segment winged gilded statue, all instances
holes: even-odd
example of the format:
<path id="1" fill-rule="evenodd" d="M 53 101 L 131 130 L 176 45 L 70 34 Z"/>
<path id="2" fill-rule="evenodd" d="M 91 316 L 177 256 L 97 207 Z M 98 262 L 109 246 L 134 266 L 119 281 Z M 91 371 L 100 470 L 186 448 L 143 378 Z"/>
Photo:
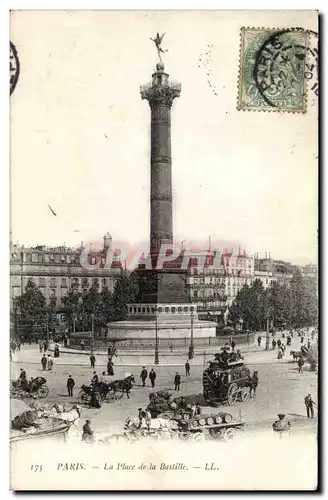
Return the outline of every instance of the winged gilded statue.
<path id="1" fill-rule="evenodd" d="M 161 54 L 169 51 L 161 48 L 161 46 L 163 38 L 164 37 L 166 33 L 164 33 L 161 35 L 160 36 L 158 32 L 155 38 L 149 38 L 155 43 L 159 58 L 162 63 L 162 59 Z"/>

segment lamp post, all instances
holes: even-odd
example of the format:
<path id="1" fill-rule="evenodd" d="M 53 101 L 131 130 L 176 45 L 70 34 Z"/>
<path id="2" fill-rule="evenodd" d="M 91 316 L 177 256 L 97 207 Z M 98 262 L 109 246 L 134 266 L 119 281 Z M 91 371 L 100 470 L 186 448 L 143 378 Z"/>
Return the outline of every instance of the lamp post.
<path id="1" fill-rule="evenodd" d="M 194 355 L 194 340 L 193 335 L 194 317 L 194 309 L 192 306 L 191 311 L 191 318 L 190 316 L 191 322 L 191 334 L 189 352 L 189 359 L 193 359 Z"/>
<path id="2" fill-rule="evenodd" d="M 266 322 L 266 337 L 265 350 L 268 351 L 269 349 L 270 340 L 269 333 L 269 317 L 267 317 Z"/>
<path id="3" fill-rule="evenodd" d="M 95 349 L 94 348 L 94 315 L 92 312 L 91 317 L 92 324 L 92 328 L 91 335 L 92 333 L 91 344 L 91 350 Z"/>
<path id="4" fill-rule="evenodd" d="M 156 305 L 154 309 L 155 315 L 155 357 L 154 362 L 157 366 L 159 364 L 159 360 L 158 345 L 158 312 L 157 307 Z"/>
<path id="5" fill-rule="evenodd" d="M 49 347 L 49 317 L 47 314 L 46 325 L 46 330 L 47 344 Z"/>

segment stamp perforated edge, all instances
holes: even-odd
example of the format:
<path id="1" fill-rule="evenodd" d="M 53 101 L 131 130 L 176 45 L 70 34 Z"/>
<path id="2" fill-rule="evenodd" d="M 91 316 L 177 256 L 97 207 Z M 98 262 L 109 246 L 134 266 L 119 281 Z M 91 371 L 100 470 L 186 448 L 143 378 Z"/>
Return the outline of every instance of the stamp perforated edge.
<path id="1" fill-rule="evenodd" d="M 270 31 L 279 33 L 283 31 L 297 32 L 302 31 L 310 34 L 310 30 L 298 27 L 282 27 L 278 28 L 274 27 L 269 28 L 267 27 L 258 27 L 246 26 L 240 28 L 239 58 L 238 70 L 237 85 L 237 107 L 236 105 L 238 111 L 257 112 L 281 113 L 298 114 L 302 114 L 306 113 L 307 109 L 308 99 L 308 86 L 306 80 L 304 87 L 305 92 L 304 95 L 304 108 L 300 109 L 290 109 L 273 107 L 269 108 L 260 107 L 256 108 L 257 107 L 250 108 L 246 106 L 242 106 L 241 99 L 243 66 L 243 62 L 244 34 L 246 30 Z"/>

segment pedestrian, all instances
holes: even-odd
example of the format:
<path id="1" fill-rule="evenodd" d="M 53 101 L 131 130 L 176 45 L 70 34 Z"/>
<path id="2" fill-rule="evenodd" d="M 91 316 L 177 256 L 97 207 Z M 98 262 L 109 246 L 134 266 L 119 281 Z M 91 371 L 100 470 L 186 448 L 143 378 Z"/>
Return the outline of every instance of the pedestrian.
<path id="1" fill-rule="evenodd" d="M 54 357 L 57 358 L 58 358 L 60 354 L 59 349 L 59 348 L 58 344 L 55 344 L 54 351 Z"/>
<path id="2" fill-rule="evenodd" d="M 103 371 L 100 376 L 99 379 L 99 383 L 107 383 L 106 375 L 105 371 Z"/>
<path id="3" fill-rule="evenodd" d="M 277 358 L 278 360 L 282 359 L 283 355 L 283 352 L 281 346 L 278 348 L 278 353 Z"/>
<path id="4" fill-rule="evenodd" d="M 91 382 L 91 384 L 94 388 L 97 384 L 98 385 L 99 380 L 96 371 L 95 372 L 94 370 L 93 375 Z"/>
<path id="5" fill-rule="evenodd" d="M 40 353 L 42 353 L 42 349 L 43 345 L 42 347 L 42 342 L 40 339 L 39 344 L 39 349 Z"/>
<path id="6" fill-rule="evenodd" d="M 146 416 L 146 412 L 141 408 L 139 408 L 138 411 L 138 418 L 139 422 L 138 427 L 140 428 L 144 427 L 145 420 Z"/>
<path id="7" fill-rule="evenodd" d="M 315 404 L 310 393 L 305 398 L 304 400 L 307 412 L 307 417 L 309 418 L 313 418 L 314 416 L 314 404 Z"/>
<path id="8" fill-rule="evenodd" d="M 73 389 L 75 385 L 75 382 L 71 375 L 70 374 L 67 380 L 67 383 L 68 397 L 73 397 Z"/>
<path id="9" fill-rule="evenodd" d="M 46 353 L 48 349 L 48 345 L 47 341 L 44 341 L 43 345 L 44 353 Z"/>
<path id="10" fill-rule="evenodd" d="M 147 426 L 148 432 L 150 429 L 151 424 L 151 420 L 152 420 L 150 411 L 147 409 L 146 408 L 145 415 L 145 421 Z"/>
<path id="11" fill-rule="evenodd" d="M 110 376 L 114 376 L 113 362 L 109 359 L 107 365 L 107 375 Z"/>
<path id="12" fill-rule="evenodd" d="M 47 359 L 45 355 L 44 353 L 41 359 L 42 370 L 45 371 L 47 366 Z"/>
<path id="13" fill-rule="evenodd" d="M 278 338 L 277 343 L 278 348 L 280 348 L 282 343 L 280 339 L 279 340 Z"/>
<path id="14" fill-rule="evenodd" d="M 92 352 L 90 356 L 90 358 L 91 368 L 95 368 L 95 361 L 96 359 L 93 352 Z"/>
<path id="15" fill-rule="evenodd" d="M 94 440 L 93 436 L 93 432 L 90 425 L 91 423 L 91 421 L 87 419 L 85 425 L 84 423 L 83 428 L 82 441 L 90 443 Z"/>
<path id="16" fill-rule="evenodd" d="M 297 364 L 298 362 L 299 372 L 300 373 L 304 374 L 303 373 L 303 370 L 304 360 L 302 356 L 301 355 L 298 359 Z"/>
<path id="17" fill-rule="evenodd" d="M 304 340 L 304 336 L 302 336 L 301 339 L 301 344 L 303 344 Z"/>
<path id="18" fill-rule="evenodd" d="M 181 376 L 177 371 L 176 374 L 174 378 L 174 382 L 175 390 L 181 391 L 180 390 Z"/>
<path id="19" fill-rule="evenodd" d="M 52 359 L 50 354 L 48 355 L 47 366 L 48 370 L 51 371 L 53 367 L 54 361 L 53 363 L 53 359 Z"/>
<path id="20" fill-rule="evenodd" d="M 277 343 L 275 339 L 273 339 L 272 342 L 272 349 L 275 350 Z"/>
<path id="21" fill-rule="evenodd" d="M 142 370 L 140 376 L 142 382 L 142 386 L 145 387 L 146 380 L 148 375 L 148 373 L 145 367 L 143 365 Z"/>
<path id="22" fill-rule="evenodd" d="M 84 342 L 82 339 L 80 343 L 81 350 L 84 350 L 85 346 Z"/>
<path id="23" fill-rule="evenodd" d="M 257 339 L 258 345 L 259 347 L 261 344 L 261 336 L 259 335 Z"/>
<path id="24" fill-rule="evenodd" d="M 149 374 L 149 378 L 151 381 L 152 388 L 154 388 L 155 387 L 156 373 L 153 368 L 152 368 Z"/>
<path id="25" fill-rule="evenodd" d="M 100 400 L 100 396 L 99 392 L 95 390 L 95 387 L 94 387 L 91 393 L 90 398 L 90 403 L 89 401 L 90 407 L 99 409 L 100 408 L 101 408 Z"/>
<path id="26" fill-rule="evenodd" d="M 19 339 L 17 342 L 17 350 L 20 351 L 21 349 L 21 343 Z"/>
<path id="27" fill-rule="evenodd" d="M 188 360 L 187 360 L 185 364 L 185 368 L 186 376 L 190 376 L 190 364 Z"/>
<path id="28" fill-rule="evenodd" d="M 233 352 L 235 348 L 235 344 L 236 345 L 234 341 L 232 339 L 231 344 L 231 348 Z"/>

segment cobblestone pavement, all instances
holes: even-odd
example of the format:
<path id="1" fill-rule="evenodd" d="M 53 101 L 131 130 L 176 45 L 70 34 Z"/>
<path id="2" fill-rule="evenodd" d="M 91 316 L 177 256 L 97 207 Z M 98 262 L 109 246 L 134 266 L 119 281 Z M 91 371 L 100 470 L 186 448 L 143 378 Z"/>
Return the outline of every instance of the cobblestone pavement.
<path id="1" fill-rule="evenodd" d="M 245 363 L 252 370 L 258 370 L 259 384 L 256 397 L 245 403 L 239 403 L 232 407 L 226 406 L 217 410 L 209 407 L 204 407 L 203 412 L 227 411 L 237 418 L 241 417 L 249 424 L 249 428 L 271 428 L 271 424 L 279 412 L 291 414 L 314 432 L 316 431 L 316 418 L 311 422 L 306 419 L 306 413 L 304 405 L 304 397 L 310 392 L 316 403 L 315 411 L 317 412 L 317 374 L 309 371 L 309 365 L 305 365 L 303 374 L 299 374 L 297 364 L 293 362 L 288 349 L 283 360 L 277 360 L 277 351 L 264 351 L 264 342 L 260 348 L 245 354 Z M 20 352 L 16 353 L 11 364 L 11 378 L 15 378 L 23 366 L 27 370 L 27 377 L 36 376 L 42 373 L 46 378 L 50 391 L 48 397 L 42 401 L 49 403 L 57 402 L 68 407 L 73 403 L 78 402 L 78 394 L 82 384 L 89 383 L 93 370 L 86 364 L 87 360 L 85 356 L 62 354 L 58 361 L 56 359 L 52 372 L 41 372 L 40 354 L 36 345 L 22 347 Z M 134 374 L 136 383 L 128 400 L 125 395 L 120 401 L 104 403 L 100 409 L 84 408 L 80 425 L 83 425 L 85 418 L 91 418 L 92 426 L 96 433 L 121 432 L 125 420 L 128 416 L 137 417 L 137 408 L 146 406 L 149 401 L 149 394 L 153 391 L 148 380 L 145 389 L 140 384 L 140 367 L 115 366 L 115 375 L 113 379 L 120 379 L 126 371 Z M 184 367 L 166 366 L 154 366 L 157 375 L 156 386 L 155 390 L 165 389 L 174 391 L 173 381 L 176 370 L 182 374 L 181 391 L 176 395 L 194 395 L 201 405 L 206 403 L 202 400 L 202 366 L 192 366 L 190 378 L 184 376 Z M 70 373 L 75 380 L 74 398 L 67 398 L 66 381 Z M 299 349 L 299 339 L 295 338 L 293 342 L 291 349 Z M 99 366 L 96 361 L 96 370 L 99 376 L 103 370 L 103 366 Z M 148 371 L 153 366 L 147 366 Z"/>

